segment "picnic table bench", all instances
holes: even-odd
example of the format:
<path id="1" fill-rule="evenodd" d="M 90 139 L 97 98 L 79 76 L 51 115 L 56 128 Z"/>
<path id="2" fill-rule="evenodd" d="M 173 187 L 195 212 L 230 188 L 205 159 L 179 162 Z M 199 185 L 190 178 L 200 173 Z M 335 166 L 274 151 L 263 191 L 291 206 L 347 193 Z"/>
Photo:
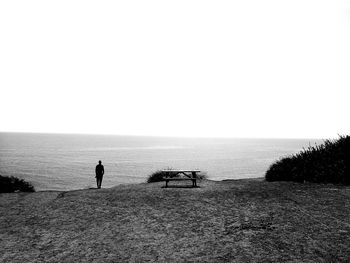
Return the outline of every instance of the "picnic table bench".
<path id="1" fill-rule="evenodd" d="M 163 177 L 166 183 L 165 187 L 168 187 L 168 182 L 170 181 L 174 181 L 191 180 L 192 182 L 192 187 L 196 187 L 197 185 L 197 173 L 201 172 L 199 171 L 201 170 L 163 170 L 161 171 L 165 173 L 165 177 Z M 185 175 L 182 177 L 176 177 L 181 174 Z"/>

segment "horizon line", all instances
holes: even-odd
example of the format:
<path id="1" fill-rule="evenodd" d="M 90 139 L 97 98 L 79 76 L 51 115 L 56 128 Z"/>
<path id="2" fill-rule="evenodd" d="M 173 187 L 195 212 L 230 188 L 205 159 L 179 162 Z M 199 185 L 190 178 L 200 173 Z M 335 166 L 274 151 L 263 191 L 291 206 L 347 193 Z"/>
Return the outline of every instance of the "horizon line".
<path id="1" fill-rule="evenodd" d="M 83 135 L 106 136 L 113 136 L 128 137 L 126 136 L 135 137 L 156 137 L 167 138 L 202 139 L 277 139 L 296 140 L 300 139 L 309 140 L 318 140 L 335 139 L 342 135 L 337 133 L 337 137 L 330 137 L 332 136 L 326 137 L 287 137 L 255 136 L 248 137 L 244 136 L 202 136 L 180 135 L 165 135 L 133 134 L 127 134 L 105 133 L 92 133 L 86 132 L 88 133 L 80 132 L 50 132 L 44 131 L 46 132 L 26 131 L 4 131 L 0 130 L 0 133 L 9 133 L 32 134 L 55 135 Z"/>

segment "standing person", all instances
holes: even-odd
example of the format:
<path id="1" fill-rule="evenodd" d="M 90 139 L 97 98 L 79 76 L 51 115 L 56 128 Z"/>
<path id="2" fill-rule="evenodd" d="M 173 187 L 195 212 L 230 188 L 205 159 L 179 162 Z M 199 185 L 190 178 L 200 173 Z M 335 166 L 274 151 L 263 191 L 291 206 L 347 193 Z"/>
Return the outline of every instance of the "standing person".
<path id="1" fill-rule="evenodd" d="M 96 177 L 95 175 L 97 186 L 97 188 L 100 189 L 101 187 L 103 177 L 104 173 L 104 166 L 102 164 L 101 160 L 99 160 L 99 164 L 96 166 L 95 171 Z"/>

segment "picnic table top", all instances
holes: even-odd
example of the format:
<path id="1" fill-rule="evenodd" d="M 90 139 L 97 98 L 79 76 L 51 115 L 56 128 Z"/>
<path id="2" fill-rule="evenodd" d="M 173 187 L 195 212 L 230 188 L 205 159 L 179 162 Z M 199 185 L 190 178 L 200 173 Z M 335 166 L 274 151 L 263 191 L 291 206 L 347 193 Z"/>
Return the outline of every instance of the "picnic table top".
<path id="1" fill-rule="evenodd" d="M 200 170 L 171 170 L 167 169 L 169 170 L 162 170 L 162 172 L 171 172 L 175 173 L 190 172 L 200 172 Z"/>
<path id="2" fill-rule="evenodd" d="M 174 180 L 182 181 L 183 180 L 196 180 L 199 178 L 181 177 L 172 177 L 174 178 L 167 177 L 162 178 L 167 181 Z"/>

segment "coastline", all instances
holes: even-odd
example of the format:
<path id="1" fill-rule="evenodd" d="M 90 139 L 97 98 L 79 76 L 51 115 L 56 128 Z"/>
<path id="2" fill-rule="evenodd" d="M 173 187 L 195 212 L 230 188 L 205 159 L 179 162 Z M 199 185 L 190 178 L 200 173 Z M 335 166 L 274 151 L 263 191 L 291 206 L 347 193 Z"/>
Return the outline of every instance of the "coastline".
<path id="1" fill-rule="evenodd" d="M 172 262 L 186 261 L 209 262 L 246 261 L 255 262 L 268 261 L 272 262 L 293 261 L 321 262 L 333 260 L 339 262 L 346 261 L 350 256 L 350 187 L 346 186 L 313 184 L 309 183 L 303 184 L 288 182 L 277 182 L 269 183 L 260 178 L 217 181 L 204 180 L 199 183 L 199 188 L 182 187 L 183 181 L 175 187 L 163 188 L 164 182 L 148 184 L 147 183 L 118 185 L 111 188 L 74 190 L 70 191 L 43 191 L 32 193 L 22 193 L 0 194 L 0 261 L 54 262 L 65 261 L 109 262 L 124 261 L 138 262 L 149 261 Z"/>

